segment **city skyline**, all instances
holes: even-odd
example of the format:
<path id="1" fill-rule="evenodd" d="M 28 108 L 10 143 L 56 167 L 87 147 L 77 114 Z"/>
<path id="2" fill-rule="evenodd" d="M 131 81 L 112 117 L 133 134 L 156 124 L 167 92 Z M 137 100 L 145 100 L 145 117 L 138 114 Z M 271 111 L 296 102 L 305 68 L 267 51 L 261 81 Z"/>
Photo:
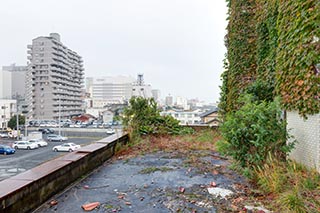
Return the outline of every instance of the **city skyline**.
<path id="1" fill-rule="evenodd" d="M 220 76 L 223 70 L 223 61 L 225 50 L 224 43 L 225 29 L 227 24 L 226 17 L 227 10 L 225 1 L 218 2 L 189 0 L 185 1 L 180 0 L 172 1 L 165 0 L 160 2 L 142 0 L 130 1 L 126 0 L 120 1 L 98 1 L 90 2 L 72 0 L 67 2 L 57 1 L 43 4 L 38 0 L 23 2 L 14 0 L 4 3 L 0 10 L 2 19 L 7 21 L 1 24 L 3 32 L 1 43 L 0 61 L 2 66 L 14 63 L 18 65 L 25 65 L 27 61 L 27 46 L 33 38 L 55 32 L 61 35 L 63 43 L 83 56 L 85 72 L 85 77 L 93 76 L 97 77 L 104 76 L 128 75 L 134 77 L 140 73 L 144 74 L 145 82 L 152 84 L 152 88 L 160 90 L 162 98 L 169 94 L 185 97 L 189 99 L 196 98 L 209 102 L 216 102 L 219 97 Z"/>

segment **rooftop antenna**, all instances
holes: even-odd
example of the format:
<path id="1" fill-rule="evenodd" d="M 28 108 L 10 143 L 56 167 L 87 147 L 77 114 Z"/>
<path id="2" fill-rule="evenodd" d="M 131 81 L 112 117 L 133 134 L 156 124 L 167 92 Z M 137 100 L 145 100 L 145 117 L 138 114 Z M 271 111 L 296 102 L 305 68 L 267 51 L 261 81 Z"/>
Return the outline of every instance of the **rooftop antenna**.
<path id="1" fill-rule="evenodd" d="M 137 83 L 138 86 L 143 86 L 144 84 L 143 74 L 138 74 Z"/>

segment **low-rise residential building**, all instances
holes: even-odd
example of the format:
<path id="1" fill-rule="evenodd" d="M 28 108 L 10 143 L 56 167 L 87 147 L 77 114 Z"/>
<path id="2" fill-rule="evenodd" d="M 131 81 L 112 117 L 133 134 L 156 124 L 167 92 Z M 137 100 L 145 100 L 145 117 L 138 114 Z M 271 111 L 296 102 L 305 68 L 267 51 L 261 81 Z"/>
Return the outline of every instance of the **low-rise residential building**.
<path id="1" fill-rule="evenodd" d="M 164 115 L 169 115 L 180 121 L 180 124 L 183 125 L 199 124 L 201 121 L 200 114 L 204 112 L 199 109 L 187 111 L 175 109 L 170 109 L 166 111 L 163 111 L 159 114 Z"/>
<path id="2" fill-rule="evenodd" d="M 211 110 L 205 112 L 200 115 L 201 121 L 201 123 L 210 125 L 211 126 L 219 126 L 220 121 L 219 118 L 218 112 L 218 108 L 215 108 Z"/>
<path id="3" fill-rule="evenodd" d="M 17 112 L 16 104 L 17 102 L 16 100 L 8 99 L 0 99 L 0 128 L 3 129 L 8 127 L 8 122 Z"/>

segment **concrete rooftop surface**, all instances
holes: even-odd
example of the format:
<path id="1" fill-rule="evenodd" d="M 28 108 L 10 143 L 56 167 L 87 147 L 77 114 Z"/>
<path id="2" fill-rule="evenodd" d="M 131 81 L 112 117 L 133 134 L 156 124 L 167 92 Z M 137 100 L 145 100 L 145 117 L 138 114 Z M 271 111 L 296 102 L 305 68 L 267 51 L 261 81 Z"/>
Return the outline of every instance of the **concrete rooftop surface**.
<path id="1" fill-rule="evenodd" d="M 89 175 L 64 191 L 51 199 L 34 211 L 35 213 L 50 212 L 84 212 L 82 205 L 97 202 L 101 204 L 91 212 L 144 212 L 148 213 L 185 212 L 227 212 L 232 211 L 231 205 L 237 200 L 242 201 L 240 197 L 245 196 L 246 184 L 246 180 L 228 168 L 229 162 L 222 158 L 215 152 L 199 152 L 199 158 L 195 159 L 189 159 L 187 154 L 172 152 L 159 152 L 148 154 L 126 159 L 115 157 L 105 163 Z"/>

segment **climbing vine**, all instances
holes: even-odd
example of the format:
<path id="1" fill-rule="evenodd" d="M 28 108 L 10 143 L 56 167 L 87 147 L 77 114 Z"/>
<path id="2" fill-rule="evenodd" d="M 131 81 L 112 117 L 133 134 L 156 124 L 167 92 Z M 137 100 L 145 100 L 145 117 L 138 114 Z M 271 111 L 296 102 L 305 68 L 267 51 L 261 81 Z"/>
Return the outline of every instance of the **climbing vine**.
<path id="1" fill-rule="evenodd" d="M 240 97 L 241 93 L 256 93 L 256 97 L 261 97 L 265 100 L 271 100 L 276 96 L 280 96 L 283 108 L 289 110 L 297 110 L 301 115 L 305 117 L 309 114 L 319 113 L 320 107 L 320 103 L 319 99 L 320 95 L 320 76 L 319 71 L 320 65 L 320 1 L 316 0 L 228 0 L 228 16 L 229 23 L 227 29 L 226 42 L 227 52 L 225 66 L 225 71 L 222 75 L 222 81 L 220 107 L 223 114 L 237 110 L 239 108 L 237 99 Z"/>
<path id="2" fill-rule="evenodd" d="M 316 66 L 320 63 L 320 1 L 316 0 L 279 0 L 278 32 L 279 36 L 278 43 L 278 49 L 276 61 L 276 71 L 277 92 L 282 98 L 282 102 L 284 107 L 289 110 L 298 110 L 301 115 L 305 117 L 308 114 L 318 113 L 320 108 L 320 102 L 319 97 L 320 90 L 319 71 Z"/>
<path id="3" fill-rule="evenodd" d="M 228 0 L 229 12 L 228 10 L 229 18 L 229 23 L 227 28 L 228 32 L 225 39 L 226 46 L 228 50 L 226 55 L 225 72 L 222 76 L 223 82 L 220 108 L 227 113 L 233 111 L 238 108 L 237 99 L 251 81 L 255 78 L 256 74 L 255 51 L 255 40 L 256 42 L 254 19 L 253 20 L 255 9 L 255 1 L 251 0 Z"/>

